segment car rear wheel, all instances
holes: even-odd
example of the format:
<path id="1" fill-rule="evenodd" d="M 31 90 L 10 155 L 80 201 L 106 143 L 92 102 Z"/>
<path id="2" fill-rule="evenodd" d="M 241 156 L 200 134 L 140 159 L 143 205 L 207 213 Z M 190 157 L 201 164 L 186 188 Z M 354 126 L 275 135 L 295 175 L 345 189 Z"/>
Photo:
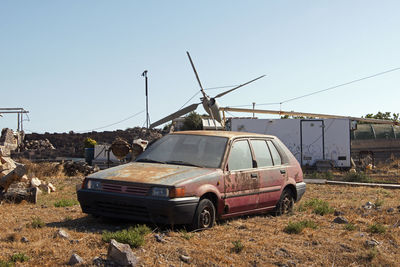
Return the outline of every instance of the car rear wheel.
<path id="1" fill-rule="evenodd" d="M 294 203 L 294 199 L 293 195 L 291 191 L 287 189 L 285 189 L 282 194 L 276 206 L 275 210 L 275 214 L 279 216 L 280 215 L 284 214 L 288 214 L 292 212 L 293 210 Z"/>
<path id="2" fill-rule="evenodd" d="M 210 200 L 205 198 L 200 201 L 197 208 L 193 219 L 192 228 L 195 230 L 199 229 L 210 228 L 214 225 L 215 219 L 215 209 L 214 204 Z"/>

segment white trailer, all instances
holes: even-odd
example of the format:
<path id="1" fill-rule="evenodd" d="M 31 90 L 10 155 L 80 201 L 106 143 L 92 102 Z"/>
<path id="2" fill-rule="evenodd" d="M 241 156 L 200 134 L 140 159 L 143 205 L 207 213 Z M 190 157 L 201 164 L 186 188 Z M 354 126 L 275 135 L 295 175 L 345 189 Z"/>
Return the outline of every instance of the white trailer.
<path id="1" fill-rule="evenodd" d="M 314 166 L 316 162 L 329 161 L 333 163 L 334 167 L 342 167 L 344 168 L 351 167 L 351 154 L 350 132 L 353 122 L 349 119 L 286 119 L 274 119 L 232 118 L 228 124 L 228 129 L 235 131 L 241 131 L 275 135 L 284 143 L 293 154 L 302 166 Z"/>

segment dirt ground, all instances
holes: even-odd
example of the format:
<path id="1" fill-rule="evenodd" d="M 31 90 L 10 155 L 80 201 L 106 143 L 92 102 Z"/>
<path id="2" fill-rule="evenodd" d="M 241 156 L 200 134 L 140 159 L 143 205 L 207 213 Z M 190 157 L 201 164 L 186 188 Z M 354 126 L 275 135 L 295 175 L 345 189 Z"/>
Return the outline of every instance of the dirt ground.
<path id="1" fill-rule="evenodd" d="M 296 204 L 294 214 L 278 217 L 267 215 L 257 215 L 218 222 L 213 229 L 192 233 L 186 233 L 183 228 L 173 229 L 161 229 L 153 225 L 147 225 L 154 231 L 145 237 L 145 244 L 133 250 L 141 266 L 400 266 L 400 190 L 392 190 L 376 188 L 322 185 L 309 184 L 302 200 Z M 9 261 L 13 254 L 22 253 L 30 258 L 17 266 L 59 266 L 66 265 L 71 255 L 75 252 L 85 260 L 85 266 L 92 266 L 93 257 L 106 257 L 108 245 L 102 241 L 101 234 L 104 230 L 114 231 L 132 226 L 134 222 L 104 221 L 82 213 L 78 204 L 68 207 L 55 207 L 54 203 L 62 199 L 76 200 L 75 187 L 82 182 L 83 177 L 67 178 L 46 178 L 57 187 L 57 192 L 40 196 L 38 204 L 23 203 L 19 204 L 0 204 L 0 266 Z M 344 224 L 333 223 L 335 214 L 318 215 L 304 205 L 308 201 L 315 198 L 326 201 L 355 227 L 346 230 Z M 289 222 L 298 222 L 308 219 L 317 225 L 317 229 L 305 228 L 300 234 L 288 234 L 283 231 Z M 385 233 L 370 233 L 369 226 L 378 224 L 384 226 Z M 64 229 L 70 236 L 69 240 L 54 236 L 58 229 Z M 377 204 L 378 208 L 366 209 L 362 207 L 368 201 Z M 44 221 L 42 228 L 33 228 L 32 224 L 35 220 Z M 241 252 L 234 252 L 234 242 L 243 244 Z M 154 234 L 165 234 L 164 242 L 157 242 Z M 189 263 L 185 263 L 179 258 L 182 254 L 190 257 Z M 377 245 L 373 247 L 366 243 L 369 241 Z M 30 242 L 21 242 L 23 236 Z"/>

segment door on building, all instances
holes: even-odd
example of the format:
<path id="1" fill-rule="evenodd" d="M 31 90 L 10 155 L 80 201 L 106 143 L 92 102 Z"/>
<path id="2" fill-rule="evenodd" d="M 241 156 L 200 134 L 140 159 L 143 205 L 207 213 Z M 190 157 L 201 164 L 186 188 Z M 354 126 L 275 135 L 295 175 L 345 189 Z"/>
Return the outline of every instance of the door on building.
<path id="1" fill-rule="evenodd" d="M 302 120 L 300 125 L 301 129 L 300 133 L 301 137 L 300 136 L 301 142 L 301 165 L 304 166 L 308 165 L 313 166 L 317 160 L 324 160 L 324 124 L 323 120 Z"/>

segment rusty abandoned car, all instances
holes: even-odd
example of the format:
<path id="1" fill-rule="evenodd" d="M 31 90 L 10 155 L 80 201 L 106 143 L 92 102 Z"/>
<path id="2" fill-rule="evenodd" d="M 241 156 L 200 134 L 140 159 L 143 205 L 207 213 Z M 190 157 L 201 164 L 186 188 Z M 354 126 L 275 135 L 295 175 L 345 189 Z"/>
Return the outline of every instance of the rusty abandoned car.
<path id="1" fill-rule="evenodd" d="M 272 211 L 279 215 L 290 212 L 295 202 L 303 196 L 306 187 L 300 165 L 291 153 L 279 139 L 273 136 L 239 132 L 219 131 L 187 131 L 172 133 L 158 140 L 132 162 L 95 173 L 87 177 L 78 193 L 78 199 L 84 213 L 106 217 L 121 218 L 153 223 L 170 224 L 188 224 L 194 229 L 211 228 L 216 220 L 246 214 Z"/>

